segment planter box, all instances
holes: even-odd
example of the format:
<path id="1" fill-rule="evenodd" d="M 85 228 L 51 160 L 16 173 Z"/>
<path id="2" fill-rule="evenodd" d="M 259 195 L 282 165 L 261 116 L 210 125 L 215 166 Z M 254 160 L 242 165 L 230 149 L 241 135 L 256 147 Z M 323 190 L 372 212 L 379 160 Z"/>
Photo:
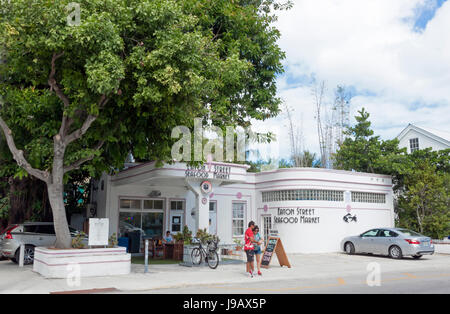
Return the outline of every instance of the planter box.
<path id="1" fill-rule="evenodd" d="M 73 277 L 76 270 L 73 265 L 79 265 L 80 273 L 81 277 L 125 275 L 130 273 L 131 269 L 131 254 L 126 253 L 126 248 L 122 247 L 112 248 L 82 249 L 70 249 L 66 250 L 54 249 L 50 249 L 42 247 L 35 247 L 33 270 L 38 273 L 47 278 L 64 278 Z"/>
<path id="2" fill-rule="evenodd" d="M 190 264 L 192 264 L 191 253 L 194 248 L 198 247 L 199 246 L 191 245 L 184 245 L 183 248 L 183 263 Z"/>

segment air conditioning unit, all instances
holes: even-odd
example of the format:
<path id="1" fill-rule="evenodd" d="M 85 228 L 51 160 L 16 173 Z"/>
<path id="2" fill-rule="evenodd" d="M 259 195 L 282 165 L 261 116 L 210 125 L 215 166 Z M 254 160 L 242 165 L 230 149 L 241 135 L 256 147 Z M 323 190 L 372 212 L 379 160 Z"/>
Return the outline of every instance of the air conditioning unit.
<path id="1" fill-rule="evenodd" d="M 86 218 L 92 218 L 96 217 L 96 205 L 95 203 L 93 204 L 88 204 L 87 207 L 86 214 Z"/>

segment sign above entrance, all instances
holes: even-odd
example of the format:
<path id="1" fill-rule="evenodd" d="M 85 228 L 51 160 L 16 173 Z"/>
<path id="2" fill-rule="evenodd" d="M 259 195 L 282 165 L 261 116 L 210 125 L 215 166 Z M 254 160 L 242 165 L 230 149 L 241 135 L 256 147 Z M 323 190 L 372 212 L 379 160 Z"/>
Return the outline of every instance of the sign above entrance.
<path id="1" fill-rule="evenodd" d="M 187 168 L 185 172 L 185 177 L 196 178 L 201 178 L 206 179 L 210 177 L 210 172 L 212 172 L 212 178 L 222 180 L 229 180 L 231 172 L 231 166 L 213 165 L 208 165 L 208 168 L 204 165 L 197 166 L 187 165 Z"/>
<path id="2" fill-rule="evenodd" d="M 185 175 L 186 177 L 199 178 L 203 178 L 205 179 L 209 177 L 208 171 L 206 169 L 205 165 L 197 166 L 193 166 L 187 165 L 187 170 L 186 168 Z"/>
<path id="3" fill-rule="evenodd" d="M 213 168 L 214 175 L 213 175 L 215 179 L 219 179 L 228 180 L 230 179 L 231 167 L 229 166 L 224 166 L 214 165 L 214 170 Z"/>

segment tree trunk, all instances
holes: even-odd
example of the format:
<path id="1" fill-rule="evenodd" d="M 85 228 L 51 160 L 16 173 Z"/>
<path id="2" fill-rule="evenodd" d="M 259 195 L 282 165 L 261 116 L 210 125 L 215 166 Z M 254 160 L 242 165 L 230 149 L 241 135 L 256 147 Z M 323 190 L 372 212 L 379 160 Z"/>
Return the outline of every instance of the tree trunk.
<path id="1" fill-rule="evenodd" d="M 63 180 L 64 172 L 64 161 L 65 145 L 59 140 L 54 140 L 54 156 L 52 172 L 52 182 L 47 184 L 49 200 L 52 209 L 55 231 L 57 240 L 55 246 L 60 249 L 71 248 L 71 238 L 68 226 L 67 218 L 65 209 L 63 196 L 64 190 Z"/>
<path id="2" fill-rule="evenodd" d="M 56 248 L 71 248 L 71 237 L 69 232 L 67 219 L 64 204 L 63 195 L 64 189 L 62 184 L 49 184 L 47 188 L 48 188 L 49 201 L 52 209 L 54 223 L 56 236 L 57 240 L 55 244 Z"/>

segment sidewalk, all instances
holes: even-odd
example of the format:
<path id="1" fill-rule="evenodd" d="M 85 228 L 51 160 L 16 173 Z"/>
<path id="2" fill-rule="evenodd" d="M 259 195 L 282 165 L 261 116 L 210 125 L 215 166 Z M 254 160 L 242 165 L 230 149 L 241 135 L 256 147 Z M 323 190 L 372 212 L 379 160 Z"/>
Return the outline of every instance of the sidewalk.
<path id="1" fill-rule="evenodd" d="M 277 281 L 289 279 L 325 278 L 336 278 L 355 275 L 367 276 L 367 265 L 372 262 L 379 262 L 382 272 L 398 272 L 419 271 L 423 269 L 436 269 L 450 273 L 450 255 L 441 255 L 425 256 L 420 260 L 407 259 L 401 260 L 394 260 L 384 257 L 357 255 L 350 256 L 345 254 L 334 253 L 333 254 L 288 255 L 292 268 L 280 267 L 275 257 L 272 261 L 270 269 L 263 270 L 263 277 L 249 278 L 245 272 L 245 264 L 219 265 L 217 270 L 211 270 L 207 266 L 193 267 L 185 267 L 177 265 L 150 265 L 148 274 L 144 274 L 144 266 L 133 264 L 131 274 L 122 276 L 81 278 L 81 286 L 70 287 L 65 279 L 45 279 L 32 271 L 32 267 L 28 266 L 21 269 L 10 261 L 0 261 L 0 293 L 44 293 L 79 290 L 101 289 L 112 288 L 125 292 L 135 292 L 156 289 L 183 287 L 193 285 L 208 285 L 234 283 L 244 283 L 250 280 L 257 281 Z"/>

